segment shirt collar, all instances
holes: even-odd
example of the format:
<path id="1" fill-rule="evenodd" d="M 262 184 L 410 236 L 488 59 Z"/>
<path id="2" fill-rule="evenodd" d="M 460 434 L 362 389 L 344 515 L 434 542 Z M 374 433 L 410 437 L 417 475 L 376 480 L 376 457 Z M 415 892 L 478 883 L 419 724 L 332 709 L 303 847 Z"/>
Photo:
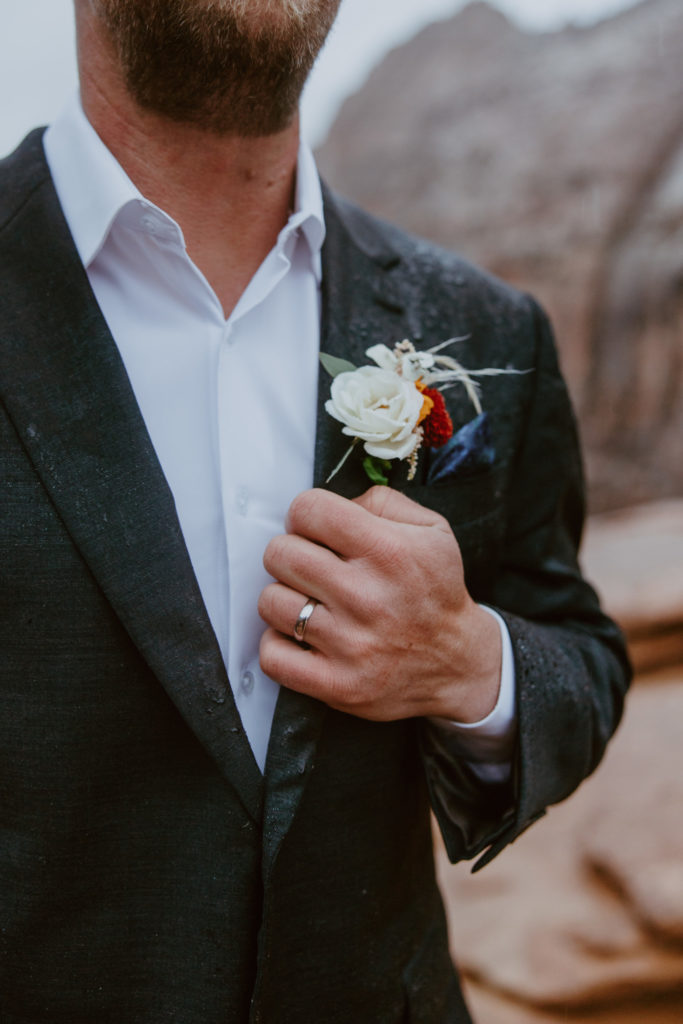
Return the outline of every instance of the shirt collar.
<path id="1" fill-rule="evenodd" d="M 91 264 L 105 243 L 113 225 L 125 210 L 136 206 L 155 213 L 175 228 L 181 238 L 180 228 L 161 210 L 143 196 L 99 137 L 84 114 L 79 97 L 75 94 L 45 134 L 44 147 L 55 188 L 81 260 L 86 268 Z M 301 140 L 298 155 L 294 210 L 280 236 L 281 241 L 300 229 L 309 246 L 312 268 L 319 283 L 321 278 L 321 249 L 325 234 L 322 193 L 314 158 L 309 146 Z"/>
<path id="2" fill-rule="evenodd" d="M 301 140 L 299 148 L 297 167 L 297 178 L 294 211 L 287 225 L 293 228 L 299 225 L 309 247 L 312 259 L 314 271 L 319 284 L 322 276 L 321 265 L 321 250 L 325 235 L 325 226 L 321 185 L 312 151 L 308 145 Z"/>

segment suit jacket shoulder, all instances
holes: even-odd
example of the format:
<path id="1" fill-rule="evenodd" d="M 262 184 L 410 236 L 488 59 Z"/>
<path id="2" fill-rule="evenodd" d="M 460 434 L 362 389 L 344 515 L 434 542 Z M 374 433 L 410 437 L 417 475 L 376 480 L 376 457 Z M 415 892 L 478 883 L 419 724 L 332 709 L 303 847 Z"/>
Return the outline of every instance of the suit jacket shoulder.
<path id="1" fill-rule="evenodd" d="M 481 316 L 487 313 L 526 316 L 529 310 L 529 297 L 482 268 L 472 263 L 459 253 L 407 232 L 399 227 L 369 213 L 348 200 L 325 188 L 324 192 L 328 206 L 332 206 L 343 221 L 357 246 L 386 267 L 393 267 L 401 261 L 405 275 L 413 278 L 415 291 L 438 302 L 450 295 L 451 301 L 464 302 Z"/>
<path id="2" fill-rule="evenodd" d="M 0 160 L 0 231 L 11 220 L 34 190 L 49 182 L 50 176 L 44 157 L 42 145 L 43 129 L 35 129 L 14 152 Z"/>

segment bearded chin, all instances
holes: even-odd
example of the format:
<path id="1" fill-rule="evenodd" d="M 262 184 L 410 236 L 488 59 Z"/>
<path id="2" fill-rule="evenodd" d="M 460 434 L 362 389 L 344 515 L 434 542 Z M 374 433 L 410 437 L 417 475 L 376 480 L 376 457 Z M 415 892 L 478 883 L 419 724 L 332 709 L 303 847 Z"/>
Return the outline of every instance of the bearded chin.
<path id="1" fill-rule="evenodd" d="M 251 0 L 251 4 L 237 0 L 98 0 L 93 4 L 106 29 L 118 57 L 128 92 L 141 108 L 175 122 L 187 124 L 217 135 L 267 136 L 284 130 L 293 120 L 304 83 L 336 15 L 339 0 Z"/>

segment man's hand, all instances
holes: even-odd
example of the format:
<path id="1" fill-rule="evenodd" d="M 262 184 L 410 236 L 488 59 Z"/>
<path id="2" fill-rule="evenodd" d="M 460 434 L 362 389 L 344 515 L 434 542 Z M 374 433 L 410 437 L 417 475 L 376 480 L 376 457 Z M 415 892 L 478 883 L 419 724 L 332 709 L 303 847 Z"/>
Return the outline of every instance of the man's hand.
<path id="1" fill-rule="evenodd" d="M 286 534 L 270 541 L 264 556 L 265 569 L 278 581 L 264 588 L 259 601 L 259 613 L 269 627 L 261 640 L 260 661 L 264 672 L 281 685 L 310 695 L 339 710 L 381 722 L 428 714 L 470 723 L 484 718 L 495 706 L 500 681 L 501 647 L 499 627 L 494 618 L 472 600 L 465 587 L 460 549 L 446 519 L 387 487 L 374 487 L 353 502 L 321 489 L 301 493 L 290 506 Z M 292 638 L 296 621 L 309 595 L 319 601 L 305 629 L 306 648 Z"/>

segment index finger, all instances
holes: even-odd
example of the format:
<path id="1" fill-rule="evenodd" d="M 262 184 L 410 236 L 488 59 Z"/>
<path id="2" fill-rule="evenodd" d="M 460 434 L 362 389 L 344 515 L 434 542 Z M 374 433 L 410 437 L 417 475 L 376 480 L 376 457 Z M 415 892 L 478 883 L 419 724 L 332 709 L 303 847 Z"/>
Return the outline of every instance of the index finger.
<path id="1" fill-rule="evenodd" d="M 401 492 L 387 486 L 373 486 L 361 495 L 354 499 L 354 503 L 358 504 L 377 517 L 405 525 L 424 526 L 433 526 L 442 524 L 444 520 L 440 515 L 432 510 L 421 505 Z"/>
<path id="2" fill-rule="evenodd" d="M 323 489 L 312 489 L 299 494 L 291 503 L 286 520 L 287 531 L 323 545 L 344 558 L 359 557 L 376 543 L 378 517 L 355 502 Z"/>

